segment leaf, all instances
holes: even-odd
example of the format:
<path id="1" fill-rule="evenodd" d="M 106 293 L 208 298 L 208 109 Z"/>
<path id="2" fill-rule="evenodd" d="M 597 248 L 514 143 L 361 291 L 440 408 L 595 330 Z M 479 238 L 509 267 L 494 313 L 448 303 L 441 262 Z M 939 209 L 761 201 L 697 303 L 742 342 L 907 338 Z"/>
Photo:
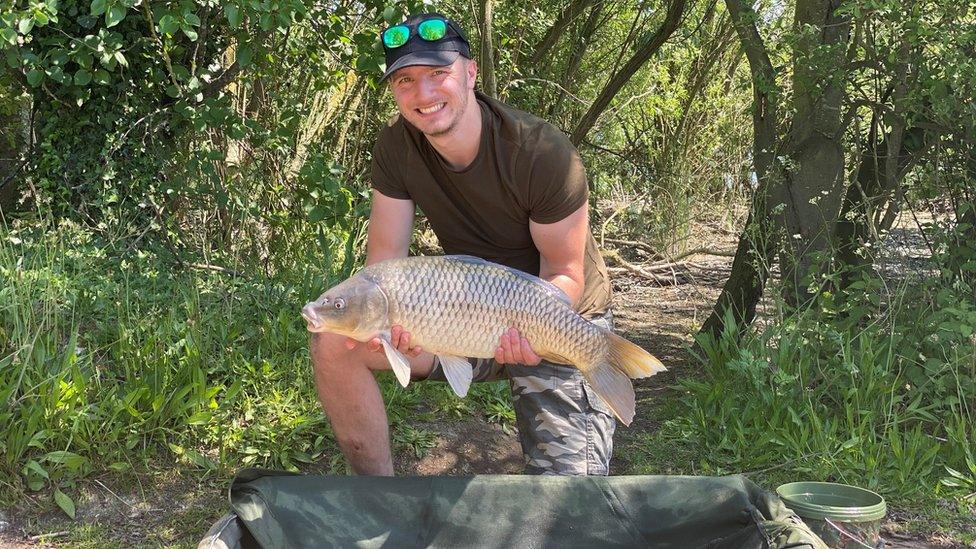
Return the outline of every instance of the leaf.
<path id="1" fill-rule="evenodd" d="M 199 412 L 194 414 L 187 419 L 187 424 L 192 425 L 202 425 L 207 424 L 211 420 L 212 414 L 209 412 L 203 411 L 205 412 Z"/>
<path id="2" fill-rule="evenodd" d="M 29 460 L 27 464 L 24 468 L 25 472 L 31 471 L 35 473 L 39 476 L 45 479 L 49 479 L 49 474 L 37 461 L 33 460 Z"/>
<path id="3" fill-rule="evenodd" d="M 91 82 L 92 78 L 92 74 L 88 70 L 80 69 L 75 74 L 74 79 L 74 83 L 80 86 L 84 86 Z"/>
<path id="4" fill-rule="evenodd" d="M 50 20 L 47 14 L 39 10 L 34 10 L 34 17 L 35 21 L 38 26 L 43 26 L 47 24 Z"/>
<path id="5" fill-rule="evenodd" d="M 201 22 L 200 18 L 196 14 L 192 13 L 185 13 L 183 18 L 186 23 L 192 26 L 200 26 Z"/>
<path id="6" fill-rule="evenodd" d="M 163 16 L 160 20 L 158 24 L 160 32 L 168 35 L 172 35 L 179 27 L 179 23 L 172 15 L 168 14 Z"/>
<path id="7" fill-rule="evenodd" d="M 17 33 L 14 29 L 8 28 L 0 29 L 0 37 L 1 37 L 12 45 L 17 45 Z"/>
<path id="8" fill-rule="evenodd" d="M 325 209 L 320 206 L 316 206 L 308 213 L 308 221 L 313 224 L 317 223 L 323 219 L 327 215 Z"/>
<path id="9" fill-rule="evenodd" d="M 44 72 L 34 69 L 28 72 L 26 77 L 28 82 L 30 86 L 37 87 L 41 83 L 44 77 Z"/>
<path id="10" fill-rule="evenodd" d="M 110 81 L 110 77 L 108 72 L 102 69 L 99 69 L 94 72 L 94 79 L 95 83 L 101 85 L 107 85 Z"/>
<path id="11" fill-rule="evenodd" d="M 201 468 L 212 470 L 217 468 L 217 465 L 212 460 L 196 451 L 191 449 L 187 449 L 185 455 L 191 462 Z"/>
<path id="12" fill-rule="evenodd" d="M 36 21 L 32 18 L 28 17 L 27 18 L 21 19 L 19 23 L 18 28 L 21 34 L 28 34 L 32 29 Z"/>
<path id="13" fill-rule="evenodd" d="M 196 41 L 198 37 L 197 31 L 191 27 L 185 25 L 180 28 L 186 36 L 192 41 Z"/>
<path id="14" fill-rule="evenodd" d="M 124 19 L 126 11 L 126 7 L 121 5 L 116 4 L 111 7 L 106 14 L 105 20 L 106 22 L 106 27 L 112 27 L 116 25 Z"/>
<path id="15" fill-rule="evenodd" d="M 43 456 L 43 459 L 52 463 L 58 464 L 62 464 L 72 470 L 78 470 L 85 464 L 87 460 L 85 457 L 69 451 L 54 451 L 48 453 Z"/>
<path id="16" fill-rule="evenodd" d="M 128 63 L 121 51 L 116 51 L 114 54 L 115 61 L 116 59 L 120 65 L 127 67 Z"/>
<path id="17" fill-rule="evenodd" d="M 252 49 L 245 45 L 243 45 L 238 48 L 236 60 L 240 65 L 242 67 L 246 67 L 251 64 L 252 53 Z"/>
<path id="18" fill-rule="evenodd" d="M 75 505 L 71 498 L 65 494 L 60 489 L 56 489 L 54 495 L 54 499 L 56 503 L 70 518 L 75 519 Z"/>
<path id="19" fill-rule="evenodd" d="M 242 14 L 240 9 L 238 5 L 234 4 L 226 4 L 225 7 L 225 13 L 228 19 L 231 28 L 238 28 L 242 22 Z"/>
<path id="20" fill-rule="evenodd" d="M 91 15 L 96 16 L 100 15 L 105 12 L 106 6 L 106 0 L 92 0 L 90 8 L 91 10 Z"/>

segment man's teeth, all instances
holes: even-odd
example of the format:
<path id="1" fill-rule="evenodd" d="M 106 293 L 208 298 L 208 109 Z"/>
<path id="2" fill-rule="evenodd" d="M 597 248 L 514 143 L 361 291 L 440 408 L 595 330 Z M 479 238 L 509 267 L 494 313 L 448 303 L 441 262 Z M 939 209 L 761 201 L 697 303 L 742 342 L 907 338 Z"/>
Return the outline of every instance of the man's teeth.
<path id="1" fill-rule="evenodd" d="M 437 111 L 441 109 L 446 103 L 440 103 L 430 107 L 417 109 L 424 114 L 429 114 Z"/>

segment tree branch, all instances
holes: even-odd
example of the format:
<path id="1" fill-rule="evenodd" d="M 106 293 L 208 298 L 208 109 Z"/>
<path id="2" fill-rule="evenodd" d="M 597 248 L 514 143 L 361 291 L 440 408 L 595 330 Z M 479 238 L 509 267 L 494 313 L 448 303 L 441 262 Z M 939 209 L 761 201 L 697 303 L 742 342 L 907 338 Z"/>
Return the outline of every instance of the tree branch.
<path id="1" fill-rule="evenodd" d="M 686 8 L 686 0 L 671 0 L 664 20 L 654 36 L 629 59 L 621 69 L 617 71 L 582 118 L 571 136 L 571 140 L 574 145 L 578 145 L 594 125 L 599 117 L 606 109 L 619 91 L 648 60 L 654 55 L 675 31 L 680 24 Z"/>

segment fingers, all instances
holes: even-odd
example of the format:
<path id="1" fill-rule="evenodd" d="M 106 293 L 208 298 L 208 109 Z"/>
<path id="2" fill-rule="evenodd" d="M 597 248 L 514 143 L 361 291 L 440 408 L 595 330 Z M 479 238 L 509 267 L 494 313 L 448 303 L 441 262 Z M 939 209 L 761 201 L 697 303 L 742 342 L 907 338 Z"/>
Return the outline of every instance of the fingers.
<path id="1" fill-rule="evenodd" d="M 495 352 L 495 360 L 502 364 L 523 364 L 531 366 L 537 365 L 542 359 L 536 354 L 527 340 L 515 328 L 511 328 L 500 337 L 499 342 L 499 346 Z"/>
<path id="2" fill-rule="evenodd" d="M 391 342 L 394 348 L 407 355 L 413 357 L 419 356 L 422 351 L 422 347 L 410 347 L 410 333 L 406 331 L 399 325 L 394 325 L 391 329 Z"/>
<path id="3" fill-rule="evenodd" d="M 522 359 L 521 362 L 526 365 L 533 366 L 537 365 L 541 362 L 541 358 L 534 351 L 526 338 L 520 336 L 520 347 Z"/>

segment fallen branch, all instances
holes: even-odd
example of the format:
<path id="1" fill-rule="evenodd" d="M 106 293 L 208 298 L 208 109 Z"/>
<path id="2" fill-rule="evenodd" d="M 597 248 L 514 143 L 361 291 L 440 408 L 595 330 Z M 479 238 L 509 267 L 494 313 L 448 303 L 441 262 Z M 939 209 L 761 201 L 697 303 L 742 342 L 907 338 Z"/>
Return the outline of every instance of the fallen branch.
<path id="1" fill-rule="evenodd" d="M 736 252 L 713 249 L 706 247 L 695 248 L 684 252 L 675 256 L 670 256 L 654 249 L 652 246 L 643 242 L 619 239 L 605 238 L 606 242 L 617 245 L 638 248 L 651 254 L 654 258 L 661 259 L 666 259 L 672 262 L 676 262 L 679 260 L 692 255 L 709 255 L 723 257 L 734 257 Z"/>
<path id="2" fill-rule="evenodd" d="M 632 247 L 641 249 L 655 256 L 660 257 L 660 254 L 651 246 L 643 242 L 610 238 L 606 238 L 605 241 L 606 242 L 618 245 Z"/>
<path id="3" fill-rule="evenodd" d="M 30 541 L 38 541 L 62 537 L 69 535 L 70 531 L 62 531 L 56 532 L 42 534 L 31 536 L 27 538 Z"/>
<path id="4" fill-rule="evenodd" d="M 676 261 L 692 255 L 709 255 L 723 257 L 735 257 L 735 251 L 727 251 L 711 249 L 712 248 L 701 247 L 684 252 L 676 256 L 668 258 L 672 261 Z"/>
<path id="5" fill-rule="evenodd" d="M 628 271 L 661 284 L 677 284 L 676 277 L 672 280 L 659 276 L 627 261 L 622 258 L 619 253 L 614 250 L 603 250 L 604 257 L 610 259 L 624 267 Z"/>

